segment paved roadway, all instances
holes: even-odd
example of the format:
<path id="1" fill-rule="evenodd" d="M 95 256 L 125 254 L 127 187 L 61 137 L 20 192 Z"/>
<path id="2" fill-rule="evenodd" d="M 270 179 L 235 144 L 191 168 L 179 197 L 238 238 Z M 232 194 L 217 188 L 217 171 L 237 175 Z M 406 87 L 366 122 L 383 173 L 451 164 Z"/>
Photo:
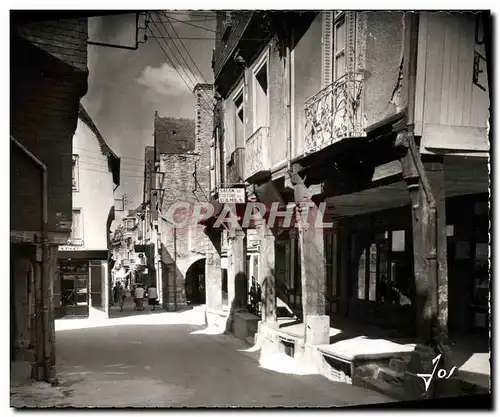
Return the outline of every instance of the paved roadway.
<path id="1" fill-rule="evenodd" d="M 190 311 L 182 313 L 166 313 L 110 319 L 96 327 L 78 328 L 90 325 L 81 321 L 68 321 L 56 327 L 58 370 L 61 386 L 57 388 L 59 397 L 53 395 L 51 405 L 66 405 L 80 407 L 163 407 L 167 406 L 218 407 L 335 406 L 377 403 L 389 400 L 382 395 L 366 389 L 331 382 L 318 375 L 297 375 L 288 364 L 271 370 L 259 365 L 259 352 L 253 351 L 245 342 L 223 334 L 209 334 L 203 326 L 195 324 L 197 320 Z"/>

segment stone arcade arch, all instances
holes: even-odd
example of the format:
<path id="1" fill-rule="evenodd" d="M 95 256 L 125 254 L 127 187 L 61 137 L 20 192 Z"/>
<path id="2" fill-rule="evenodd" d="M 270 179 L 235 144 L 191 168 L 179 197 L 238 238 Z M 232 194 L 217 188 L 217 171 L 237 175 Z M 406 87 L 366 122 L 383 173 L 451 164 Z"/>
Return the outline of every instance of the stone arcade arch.
<path id="1" fill-rule="evenodd" d="M 206 300 L 205 281 L 205 258 L 201 258 L 196 261 L 190 265 L 186 272 L 185 277 L 185 288 L 186 300 L 189 305 L 196 305 L 205 304 Z"/>

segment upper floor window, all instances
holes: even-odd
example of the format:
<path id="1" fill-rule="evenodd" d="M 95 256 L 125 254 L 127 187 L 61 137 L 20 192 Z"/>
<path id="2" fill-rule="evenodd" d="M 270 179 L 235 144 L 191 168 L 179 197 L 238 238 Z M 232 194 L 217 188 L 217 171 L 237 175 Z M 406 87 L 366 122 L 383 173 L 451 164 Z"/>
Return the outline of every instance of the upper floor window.
<path id="1" fill-rule="evenodd" d="M 252 84 L 253 96 L 253 125 L 254 131 L 261 127 L 268 126 L 269 101 L 268 80 L 268 75 L 267 52 L 261 62 L 258 62 L 255 68 L 252 72 L 253 76 Z"/>
<path id="2" fill-rule="evenodd" d="M 235 121 L 235 144 L 244 143 L 244 125 L 245 121 L 244 106 L 244 100 L 243 89 L 234 97 L 234 103 L 236 116 Z"/>
<path id="3" fill-rule="evenodd" d="M 354 12 L 332 11 L 324 11 L 322 15 L 322 58 L 323 62 L 322 73 L 322 78 L 323 88 L 343 77 L 347 71 L 347 57 L 353 56 L 354 40 L 349 38 L 354 36 L 355 18 Z"/>
<path id="4" fill-rule="evenodd" d="M 81 209 L 73 209 L 72 214 L 72 223 L 70 239 L 74 241 L 75 243 L 82 240 L 83 238 L 83 228 L 82 213 Z"/>
<path id="5" fill-rule="evenodd" d="M 334 62 L 333 69 L 334 67 L 333 81 L 335 81 L 344 75 L 346 71 L 345 59 L 346 39 L 346 35 L 345 12 L 335 12 L 334 29 L 334 43 L 333 56 Z"/>
<path id="6" fill-rule="evenodd" d="M 74 191 L 78 191 L 79 189 L 79 178 L 78 174 L 79 174 L 78 164 L 79 160 L 78 155 L 73 155 L 72 160 L 72 190 Z"/>

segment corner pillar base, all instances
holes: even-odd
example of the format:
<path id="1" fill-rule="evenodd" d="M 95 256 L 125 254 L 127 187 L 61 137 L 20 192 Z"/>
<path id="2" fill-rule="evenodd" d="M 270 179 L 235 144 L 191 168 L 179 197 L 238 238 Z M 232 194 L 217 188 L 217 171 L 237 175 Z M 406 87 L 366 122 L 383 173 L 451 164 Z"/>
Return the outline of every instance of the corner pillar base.
<path id="1" fill-rule="evenodd" d="M 326 315 L 306 315 L 304 319 L 306 331 L 305 339 L 305 343 L 309 345 L 314 345 L 329 344 L 330 317 Z"/>

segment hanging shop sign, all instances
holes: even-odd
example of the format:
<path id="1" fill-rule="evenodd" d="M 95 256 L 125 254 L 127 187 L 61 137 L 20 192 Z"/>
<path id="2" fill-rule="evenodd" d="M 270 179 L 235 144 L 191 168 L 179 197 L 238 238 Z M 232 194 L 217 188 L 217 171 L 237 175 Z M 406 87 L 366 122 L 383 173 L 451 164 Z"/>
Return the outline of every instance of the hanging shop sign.
<path id="1" fill-rule="evenodd" d="M 225 203 L 230 203 L 245 204 L 245 188 L 219 188 L 219 202 L 224 204 Z"/>

